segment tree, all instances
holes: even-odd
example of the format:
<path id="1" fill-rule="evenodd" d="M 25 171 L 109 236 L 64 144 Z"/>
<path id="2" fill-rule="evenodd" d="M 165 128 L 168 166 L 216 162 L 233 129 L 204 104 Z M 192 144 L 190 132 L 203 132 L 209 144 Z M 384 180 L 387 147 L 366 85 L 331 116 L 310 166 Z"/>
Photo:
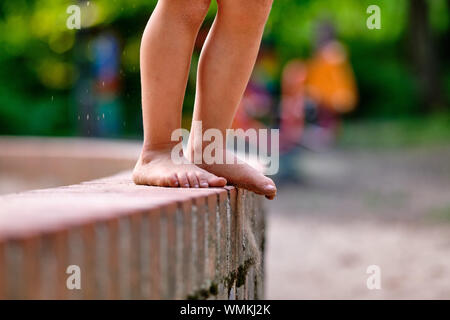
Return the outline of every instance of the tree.
<path id="1" fill-rule="evenodd" d="M 439 59 L 433 39 L 429 19 L 429 8 L 426 0 L 411 0 L 409 10 L 410 42 L 410 50 L 412 54 L 414 68 L 418 75 L 420 88 L 419 88 L 423 106 L 436 110 L 440 109 L 444 106 L 443 99 L 442 85 L 439 73 Z"/>

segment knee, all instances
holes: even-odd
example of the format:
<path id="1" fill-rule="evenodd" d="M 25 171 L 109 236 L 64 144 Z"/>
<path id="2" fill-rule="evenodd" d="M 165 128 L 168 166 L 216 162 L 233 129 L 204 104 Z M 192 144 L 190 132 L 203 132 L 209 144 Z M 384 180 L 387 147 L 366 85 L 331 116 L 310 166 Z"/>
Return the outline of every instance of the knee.
<path id="1" fill-rule="evenodd" d="M 182 0 L 160 0 L 170 11 L 174 13 L 185 23 L 189 26 L 196 28 L 200 27 L 203 22 L 211 4 L 211 0 L 188 0 L 190 1 Z"/>
<path id="2" fill-rule="evenodd" d="M 181 0 L 184 4 L 185 14 L 185 17 L 187 21 L 192 23 L 196 25 L 200 25 L 202 24 L 209 9 L 211 2 L 211 0 L 190 0 L 186 2 L 185 0 Z M 188 3 L 188 5 L 185 4 L 186 3 Z"/>
<path id="3" fill-rule="evenodd" d="M 232 1 L 222 0 L 218 0 L 219 9 L 231 16 L 232 20 L 237 24 L 244 28 L 259 27 L 264 26 L 266 22 L 272 7 L 273 0 L 242 0 Z"/>

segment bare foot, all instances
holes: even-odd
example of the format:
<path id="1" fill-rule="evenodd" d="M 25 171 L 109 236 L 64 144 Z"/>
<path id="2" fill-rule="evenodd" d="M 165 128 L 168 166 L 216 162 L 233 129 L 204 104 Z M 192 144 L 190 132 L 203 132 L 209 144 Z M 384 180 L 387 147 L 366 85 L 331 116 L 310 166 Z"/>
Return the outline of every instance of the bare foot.
<path id="1" fill-rule="evenodd" d="M 229 183 L 252 191 L 258 194 L 262 195 L 271 200 L 276 196 L 277 189 L 274 182 L 269 178 L 265 176 L 260 172 L 249 165 L 245 163 L 236 162 L 236 156 L 227 154 L 235 159 L 234 164 L 196 164 L 200 167 L 213 174 L 226 178 Z M 231 151 L 224 151 L 224 155 Z"/>
<path id="2" fill-rule="evenodd" d="M 143 151 L 133 171 L 133 181 L 139 185 L 148 185 L 166 187 L 198 188 L 217 187 L 223 187 L 227 183 L 226 179 L 219 177 L 204 170 L 193 164 L 175 164 L 171 158 L 171 147 L 157 149 L 150 151 Z"/>

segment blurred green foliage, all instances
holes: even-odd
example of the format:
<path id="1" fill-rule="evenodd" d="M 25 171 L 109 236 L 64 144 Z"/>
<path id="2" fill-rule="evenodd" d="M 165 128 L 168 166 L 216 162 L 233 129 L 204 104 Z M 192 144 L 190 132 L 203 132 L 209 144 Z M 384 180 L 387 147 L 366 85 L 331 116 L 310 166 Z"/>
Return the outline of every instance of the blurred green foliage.
<path id="1" fill-rule="evenodd" d="M 79 77 L 79 72 L 75 60 L 77 42 L 80 32 L 96 32 L 100 30 L 111 30 L 120 38 L 122 51 L 121 62 L 121 98 L 126 123 L 125 136 L 140 136 L 139 44 L 141 35 L 150 14 L 156 4 L 156 0 L 104 0 L 82 1 L 54 0 L 9 0 L 0 2 L 0 134 L 59 135 L 77 135 L 77 119 L 76 102 L 73 97 L 73 88 Z M 336 28 L 338 39 L 348 46 L 352 65 L 356 75 L 360 97 L 360 105 L 351 117 L 400 117 L 417 114 L 424 111 L 417 96 L 418 83 L 411 64 L 410 53 L 411 48 L 408 44 L 408 12 L 409 0 L 275 0 L 264 36 L 264 43 L 274 50 L 278 58 L 278 75 L 286 62 L 293 58 L 309 58 L 315 47 L 317 23 L 326 19 L 332 22 Z M 440 69 L 447 100 L 450 90 L 450 65 L 448 59 L 448 35 L 450 20 L 448 0 L 429 0 L 430 23 L 442 62 Z M 68 30 L 66 26 L 67 6 L 78 3 L 82 9 L 82 30 Z M 368 30 L 366 26 L 367 8 L 372 3 L 381 7 L 382 26 L 381 30 Z M 186 95 L 185 110 L 192 108 L 195 85 L 195 68 L 199 54 L 195 51 Z M 214 1 L 204 25 L 211 25 L 217 6 Z"/>
<path id="2" fill-rule="evenodd" d="M 394 149 L 408 147 L 429 146 L 447 144 L 450 139 L 450 113 L 435 113 L 427 116 L 413 116 L 389 119 L 362 119 L 359 121 L 345 121 L 340 130 L 339 146 L 343 148 L 368 149 L 380 150 L 383 149 Z"/>

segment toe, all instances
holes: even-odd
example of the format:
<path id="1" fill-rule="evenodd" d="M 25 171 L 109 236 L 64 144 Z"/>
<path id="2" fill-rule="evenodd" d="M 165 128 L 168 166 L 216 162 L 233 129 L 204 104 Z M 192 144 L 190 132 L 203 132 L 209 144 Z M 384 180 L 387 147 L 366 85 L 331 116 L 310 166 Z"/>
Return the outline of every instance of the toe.
<path id="1" fill-rule="evenodd" d="M 195 173 L 194 172 L 190 172 L 187 174 L 190 185 L 193 188 L 198 188 L 199 186 L 199 182 Z"/>
<path id="2" fill-rule="evenodd" d="M 132 177 L 133 182 L 137 185 L 141 185 L 143 184 L 141 176 L 139 173 L 140 172 L 134 171 Z"/>
<path id="3" fill-rule="evenodd" d="M 264 195 L 270 198 L 270 197 L 274 197 L 276 194 L 276 189 L 275 185 L 272 180 L 259 173 L 256 175 L 254 175 L 249 183 L 246 187 L 252 191 L 253 191 L 258 194 Z"/>
<path id="4" fill-rule="evenodd" d="M 196 173 L 199 184 L 200 187 L 205 188 L 209 187 L 209 186 L 206 175 L 200 172 Z"/>
<path id="5" fill-rule="evenodd" d="M 177 175 L 180 187 L 185 188 L 189 188 L 189 181 L 186 173 L 184 172 L 180 172 L 182 173 L 178 173 Z"/>
<path id="6" fill-rule="evenodd" d="M 277 189 L 274 183 L 271 178 L 264 177 L 264 181 L 262 189 L 263 189 L 263 194 L 270 198 L 276 197 L 275 196 L 277 192 Z"/>
<path id="7" fill-rule="evenodd" d="M 209 184 L 209 186 L 214 187 L 223 187 L 227 184 L 227 180 L 224 178 L 215 176 L 215 175 L 210 174 L 207 179 Z"/>
<path id="8" fill-rule="evenodd" d="M 277 191 L 276 187 L 273 182 L 268 182 L 268 183 L 264 185 L 263 189 L 265 194 L 269 196 L 271 196 L 275 195 Z"/>
<path id="9" fill-rule="evenodd" d="M 169 175 L 166 179 L 166 182 L 168 186 L 173 187 L 177 187 L 179 186 L 179 182 L 176 174 L 171 174 L 173 175 Z"/>

